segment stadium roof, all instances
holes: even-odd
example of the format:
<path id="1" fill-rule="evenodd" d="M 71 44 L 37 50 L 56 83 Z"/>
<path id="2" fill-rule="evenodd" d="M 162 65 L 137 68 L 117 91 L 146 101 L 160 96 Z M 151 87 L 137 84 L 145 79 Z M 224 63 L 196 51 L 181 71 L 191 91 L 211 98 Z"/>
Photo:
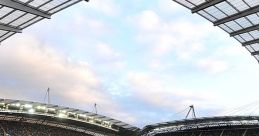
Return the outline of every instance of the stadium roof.
<path id="1" fill-rule="evenodd" d="M 142 133 L 148 135 L 146 134 L 152 135 L 160 133 L 169 132 L 181 131 L 185 130 L 196 129 L 206 128 L 215 127 L 236 126 L 238 126 L 243 125 L 241 126 L 250 125 L 259 125 L 259 116 L 220 116 L 218 117 L 209 117 L 197 118 L 181 120 L 168 122 L 159 123 L 151 125 L 146 126 L 143 130 Z"/>
<path id="2" fill-rule="evenodd" d="M 194 13 L 196 13 L 200 15 L 213 23 L 214 25 L 219 27 L 228 33 L 242 44 L 256 59 L 259 63 L 259 5 L 259 0 L 172 0 L 178 3 L 189 9 Z"/>
<path id="3" fill-rule="evenodd" d="M 104 128 L 113 131 L 120 131 L 135 132 L 139 131 L 139 128 L 133 126 L 123 122 L 108 117 L 93 113 L 77 109 L 66 107 L 56 105 L 40 103 L 36 102 L 25 101 L 8 99 L 0 99 L 0 114 L 8 112 L 13 113 L 26 114 L 38 116 L 54 117 L 59 118 L 75 121 L 82 124 L 82 123 Z"/>
<path id="4" fill-rule="evenodd" d="M 21 33 L 23 29 L 24 29 L 44 19 L 50 19 L 52 15 L 60 11 L 81 1 L 83 0 L 0 0 L 0 43 L 11 36 L 17 33 Z M 86 0 L 84 1 L 88 1 L 90 0 Z"/>

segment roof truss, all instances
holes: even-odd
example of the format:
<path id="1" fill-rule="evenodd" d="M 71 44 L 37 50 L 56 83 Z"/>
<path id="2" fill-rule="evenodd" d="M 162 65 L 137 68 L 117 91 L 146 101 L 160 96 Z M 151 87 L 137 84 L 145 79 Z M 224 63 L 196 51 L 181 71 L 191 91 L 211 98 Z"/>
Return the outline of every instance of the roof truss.
<path id="1" fill-rule="evenodd" d="M 35 9 L 37 8 L 30 7 L 21 3 L 17 1 L 7 0 L 1 0 L 0 3 L 0 5 L 12 8 L 18 10 L 33 14 L 39 16 L 50 19 L 51 15 L 43 12 L 39 10 Z"/>
<path id="2" fill-rule="evenodd" d="M 252 14 L 255 13 L 259 12 L 259 5 L 257 6 L 256 6 L 252 8 L 250 8 L 241 12 L 234 14 L 225 18 L 219 20 L 215 22 L 214 23 L 215 26 L 217 26 L 224 23 L 228 22 L 244 17 Z"/>
<path id="3" fill-rule="evenodd" d="M 243 46 L 251 45 L 252 44 L 259 43 L 259 39 L 254 39 L 256 40 L 253 40 L 242 43 Z"/>
<path id="4" fill-rule="evenodd" d="M 0 25 L 0 30 L 9 31 L 19 33 L 23 32 L 22 31 L 22 30 L 18 28 L 16 28 L 12 26 L 1 24 Z"/>
<path id="5" fill-rule="evenodd" d="M 259 49 L 258 47 L 251 49 L 249 45 L 253 45 L 254 44 L 259 43 L 259 1 L 257 0 L 252 1 L 248 0 L 172 0 L 191 10 L 192 13 L 196 13 L 200 15 L 208 20 L 214 24 L 214 26 L 218 26 L 237 40 L 244 46 L 246 46 L 249 48 L 246 48 L 256 59 L 259 63 L 259 57 L 258 53 Z"/>
<path id="6" fill-rule="evenodd" d="M 230 36 L 235 36 L 241 34 L 250 32 L 255 30 L 259 30 L 259 24 L 257 25 L 252 26 L 239 30 L 235 31 L 231 33 L 230 32 Z"/>
<path id="7" fill-rule="evenodd" d="M 215 5 L 224 1 L 226 0 L 208 0 L 208 1 L 202 4 L 191 9 L 192 13 L 196 13 L 209 7 Z M 188 1 L 190 2 L 192 0 Z"/>
<path id="8" fill-rule="evenodd" d="M 69 7 L 82 1 L 86 1 L 88 2 L 90 0 L 0 0 L 0 43 L 13 35 L 17 33 L 21 33 L 23 29 L 24 29 L 44 19 L 50 19 L 52 15 L 60 11 Z"/>

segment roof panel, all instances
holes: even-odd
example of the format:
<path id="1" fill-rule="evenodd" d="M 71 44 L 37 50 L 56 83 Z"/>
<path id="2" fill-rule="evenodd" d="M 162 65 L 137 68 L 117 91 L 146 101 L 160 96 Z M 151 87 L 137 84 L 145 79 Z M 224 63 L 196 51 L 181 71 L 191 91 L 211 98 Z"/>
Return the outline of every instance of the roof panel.
<path id="1" fill-rule="evenodd" d="M 259 19 L 259 1 L 257 0 L 173 0 L 190 9 L 193 13 L 197 13 L 211 22 L 216 26 L 218 26 L 222 29 L 228 33 L 232 33 L 230 34 L 241 43 L 246 43 L 242 46 L 246 46 L 251 43 L 255 43 L 259 42 L 259 33 L 258 29 Z"/>
<path id="2" fill-rule="evenodd" d="M 83 0 L 6 0 L 4 1 L 0 1 L 0 24 L 2 24 L 6 26 L 11 26 L 20 30 L 25 28 L 42 20 L 46 18 L 48 18 L 52 15 L 62 10 L 79 2 Z M 10 33 L 3 35 L 0 34 L 0 42 L 1 42 L 9 37 L 15 33 L 9 31 Z M 1 28 L 0 26 L 0 30 L 2 30 Z"/>
<path id="3" fill-rule="evenodd" d="M 232 4 L 237 10 L 238 8 L 238 11 L 242 11 L 247 9 L 250 8 L 247 4 L 245 4 L 243 0 L 228 0 L 228 2 Z"/>

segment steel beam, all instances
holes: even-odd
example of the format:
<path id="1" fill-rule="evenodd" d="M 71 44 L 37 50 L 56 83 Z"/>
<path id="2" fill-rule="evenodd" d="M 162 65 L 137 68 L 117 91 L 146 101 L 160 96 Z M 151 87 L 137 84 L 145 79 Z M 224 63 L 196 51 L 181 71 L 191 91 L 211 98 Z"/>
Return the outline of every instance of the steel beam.
<path id="1" fill-rule="evenodd" d="M 238 19 L 252 14 L 259 12 L 259 5 L 254 7 L 253 7 L 238 13 L 232 15 L 219 20 L 214 22 L 214 25 L 217 26 L 224 23 Z"/>
<path id="2" fill-rule="evenodd" d="M 0 30 L 9 31 L 19 33 L 23 32 L 22 31 L 21 29 L 13 27 L 9 25 L 0 24 Z"/>
<path id="3" fill-rule="evenodd" d="M 202 4 L 191 9 L 192 13 L 196 13 L 211 6 L 213 6 L 219 3 L 226 1 L 227 0 L 208 0 L 208 1 Z"/>
<path id="4" fill-rule="evenodd" d="M 259 51 L 254 51 L 256 52 L 252 52 L 251 55 L 255 56 L 253 55 L 259 55 Z"/>
<path id="5" fill-rule="evenodd" d="M 250 26 L 252 27 L 247 27 L 247 28 L 232 32 L 231 34 L 230 32 L 230 36 L 234 36 L 245 33 L 250 32 L 256 30 L 258 30 L 259 28 L 259 23 L 258 25 Z"/>
<path id="6" fill-rule="evenodd" d="M 50 19 L 51 17 L 51 15 L 38 10 L 38 9 L 31 7 L 27 5 L 22 4 L 22 3 L 11 0 L 0 0 L 0 5 L 1 5 L 12 8 L 18 10 L 26 12 L 32 14 L 43 17 L 43 18 L 47 18 Z"/>
<path id="7" fill-rule="evenodd" d="M 259 43 L 259 39 L 254 39 L 256 40 L 249 41 L 242 43 L 243 46 L 247 46 L 248 45 Z"/>

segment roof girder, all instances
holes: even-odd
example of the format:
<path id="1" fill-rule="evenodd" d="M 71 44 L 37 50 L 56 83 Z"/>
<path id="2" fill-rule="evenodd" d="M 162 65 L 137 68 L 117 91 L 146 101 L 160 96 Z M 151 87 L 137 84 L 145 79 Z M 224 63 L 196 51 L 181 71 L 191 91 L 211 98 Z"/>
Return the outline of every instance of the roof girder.
<path id="1" fill-rule="evenodd" d="M 250 32 L 255 30 L 259 30 L 259 24 L 257 25 L 252 26 L 236 31 L 235 31 L 231 33 L 230 32 L 230 36 L 234 36 L 245 33 Z"/>
<path id="2" fill-rule="evenodd" d="M 259 51 L 256 51 L 251 53 L 254 57 L 254 55 L 259 55 Z"/>
<path id="3" fill-rule="evenodd" d="M 208 1 L 202 4 L 191 9 L 192 13 L 196 13 L 211 6 L 215 5 L 222 2 L 227 1 L 225 0 L 208 0 Z"/>
<path id="4" fill-rule="evenodd" d="M 256 40 L 253 40 L 242 43 L 242 46 L 245 46 L 253 44 L 259 43 L 259 39 L 254 39 Z"/>
<path id="5" fill-rule="evenodd" d="M 25 5 L 21 3 L 11 0 L 0 0 L 0 5 L 1 5 L 12 8 L 18 10 L 23 11 L 27 13 L 33 14 L 38 16 L 42 16 L 41 17 L 50 19 L 51 17 L 51 15 L 38 10 L 38 9 L 31 7 L 27 5 Z"/>
<path id="6" fill-rule="evenodd" d="M 214 26 L 217 26 L 225 23 L 228 22 L 244 17 L 255 13 L 259 12 L 259 4 L 258 6 L 254 6 L 256 7 L 249 8 L 241 12 L 239 12 L 230 16 L 223 18 L 217 21 L 213 22 Z"/>
<path id="7" fill-rule="evenodd" d="M 0 24 L 0 30 L 9 31 L 19 33 L 23 32 L 22 31 L 21 29 L 13 27 L 13 26 L 8 25 Z"/>

